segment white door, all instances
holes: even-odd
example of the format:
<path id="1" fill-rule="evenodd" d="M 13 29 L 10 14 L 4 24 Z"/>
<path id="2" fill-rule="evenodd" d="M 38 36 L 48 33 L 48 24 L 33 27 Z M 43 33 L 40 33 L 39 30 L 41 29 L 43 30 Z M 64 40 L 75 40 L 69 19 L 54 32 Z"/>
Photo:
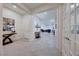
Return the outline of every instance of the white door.
<path id="1" fill-rule="evenodd" d="M 76 34 L 76 29 L 75 25 L 76 25 L 75 12 L 75 4 L 70 4 L 70 22 L 69 27 L 70 25 L 70 29 L 69 32 L 70 30 L 69 35 L 69 40 L 70 38 L 69 42 L 70 41 L 69 54 L 70 55 L 75 55 L 75 46 Z"/>
<path id="2" fill-rule="evenodd" d="M 70 4 L 65 4 L 64 7 L 65 5 L 64 10 L 65 13 L 64 18 L 64 24 L 63 22 L 64 26 L 64 35 L 63 46 L 63 50 L 62 48 L 63 52 L 63 55 L 68 56 L 69 55 L 70 43 L 69 35 L 70 29 L 70 16 L 69 18 L 70 14 Z"/>
<path id="3" fill-rule="evenodd" d="M 63 43 L 64 41 L 63 48 L 64 46 L 63 51 L 64 54 L 62 55 L 65 55 L 70 56 L 75 55 L 75 50 L 76 44 L 75 46 L 76 35 L 76 31 L 75 27 L 76 23 L 75 18 L 75 4 L 66 4 L 65 6 L 65 10 L 64 23 L 64 38 Z"/>
<path id="4" fill-rule="evenodd" d="M 73 4 L 66 4 L 65 11 L 64 24 L 64 36 L 65 38 L 63 42 L 65 43 L 63 45 L 64 49 L 63 47 L 63 52 L 64 54 L 62 55 L 69 55 L 70 56 L 75 55 L 79 56 L 79 4 L 75 4 L 71 3 Z"/>
<path id="5" fill-rule="evenodd" d="M 76 41 L 75 42 L 76 46 L 75 50 L 76 48 L 75 55 L 79 56 L 79 4 L 76 4 L 75 8 L 76 6 L 76 16 L 75 14 L 76 18 Z"/>

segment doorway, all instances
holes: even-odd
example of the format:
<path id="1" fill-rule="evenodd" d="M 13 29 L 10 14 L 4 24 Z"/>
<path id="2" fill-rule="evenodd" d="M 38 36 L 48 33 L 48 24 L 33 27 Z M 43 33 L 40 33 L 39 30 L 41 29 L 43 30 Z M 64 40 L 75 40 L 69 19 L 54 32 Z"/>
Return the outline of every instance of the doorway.
<path id="1" fill-rule="evenodd" d="M 39 50 L 40 49 L 42 54 L 44 55 L 58 55 L 58 51 L 56 49 L 56 38 L 57 24 L 56 20 L 57 18 L 57 13 L 55 12 L 57 12 L 55 8 L 55 10 L 51 9 L 52 10 L 48 10 L 37 13 L 32 15 L 33 26 L 35 38 L 35 42 L 36 41 L 38 46 L 39 46 L 41 47 L 37 49 Z M 38 45 L 38 43 L 39 43 L 39 44 Z M 43 53 L 44 53 L 45 54 L 43 54 Z"/>

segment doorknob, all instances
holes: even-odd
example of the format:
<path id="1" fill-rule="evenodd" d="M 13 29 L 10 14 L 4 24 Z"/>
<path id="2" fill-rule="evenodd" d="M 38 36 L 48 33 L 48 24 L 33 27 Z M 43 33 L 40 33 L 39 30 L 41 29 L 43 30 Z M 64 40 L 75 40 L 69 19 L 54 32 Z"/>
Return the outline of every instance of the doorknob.
<path id="1" fill-rule="evenodd" d="M 65 37 L 65 39 L 70 40 L 68 37 Z"/>

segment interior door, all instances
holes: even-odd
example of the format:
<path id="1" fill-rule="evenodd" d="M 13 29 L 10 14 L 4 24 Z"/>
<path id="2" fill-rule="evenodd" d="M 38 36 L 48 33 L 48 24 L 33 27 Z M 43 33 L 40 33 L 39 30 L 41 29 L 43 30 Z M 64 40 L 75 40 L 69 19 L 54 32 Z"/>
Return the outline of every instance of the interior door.
<path id="1" fill-rule="evenodd" d="M 69 49 L 69 54 L 70 56 L 75 55 L 75 44 L 76 34 L 75 30 L 76 32 L 76 25 L 75 12 L 75 4 L 70 4 L 70 22 L 69 27 L 70 25 L 70 29 L 69 32 L 70 30 L 69 35 L 70 46 Z"/>
<path id="2" fill-rule="evenodd" d="M 76 48 L 76 54 L 75 55 L 79 56 L 79 4 L 76 4 L 76 42 L 75 40 Z"/>
<path id="3" fill-rule="evenodd" d="M 68 56 L 69 54 L 69 47 L 70 45 L 69 34 L 70 29 L 68 28 L 70 28 L 69 23 L 70 25 L 70 20 L 69 22 L 70 16 L 69 18 L 70 14 L 70 10 L 69 12 L 70 7 L 69 6 L 71 5 L 67 4 L 65 6 L 64 12 L 65 10 L 64 22 L 64 34 L 63 47 L 63 55 Z"/>
<path id="4" fill-rule="evenodd" d="M 76 26 L 75 15 L 75 4 L 66 4 L 65 7 L 65 11 L 64 24 L 64 36 L 65 40 L 64 38 L 64 42 L 63 46 L 64 44 L 64 48 L 63 51 L 64 49 L 64 54 L 68 56 L 76 55 L 75 54 L 75 47 L 76 33 L 76 28 L 75 30 Z"/>
<path id="5" fill-rule="evenodd" d="M 65 14 L 64 25 L 64 36 L 65 38 L 63 42 L 64 42 L 63 47 L 64 45 L 64 50 L 63 48 L 64 52 L 64 55 L 74 56 L 73 55 L 79 56 L 79 4 L 74 3 L 76 4 L 73 3 L 71 4 L 66 4 L 65 10 Z"/>

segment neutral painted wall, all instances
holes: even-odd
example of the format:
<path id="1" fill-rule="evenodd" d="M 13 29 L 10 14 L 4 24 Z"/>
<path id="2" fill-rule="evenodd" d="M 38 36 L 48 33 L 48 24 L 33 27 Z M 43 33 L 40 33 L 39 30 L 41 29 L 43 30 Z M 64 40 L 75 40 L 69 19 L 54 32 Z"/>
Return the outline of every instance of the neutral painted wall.
<path id="1" fill-rule="evenodd" d="M 22 38 L 20 39 L 25 38 L 27 38 L 32 40 L 33 38 L 34 40 L 34 33 L 33 28 L 32 24 L 33 26 L 32 21 L 32 15 L 27 14 L 23 16 L 16 13 L 16 12 L 9 10 L 11 9 L 3 8 L 3 17 L 11 18 L 15 20 L 15 30 L 17 34 L 13 37 L 14 39 L 15 40 Z M 14 38 L 14 37 L 15 37 L 16 38 Z"/>
<path id="2" fill-rule="evenodd" d="M 4 54 L 3 53 L 2 41 L 3 37 L 2 39 L 2 32 L 3 34 L 2 29 L 3 28 L 2 25 L 3 24 L 2 17 L 2 4 L 0 4 L 0 55 Z"/>
<path id="3" fill-rule="evenodd" d="M 59 54 L 62 54 L 62 46 L 63 36 L 64 38 L 63 33 L 63 23 L 64 17 L 63 19 L 64 15 L 63 5 L 57 8 L 57 17 L 56 21 L 57 25 L 56 34 L 56 47 L 58 48 Z"/>
<path id="4" fill-rule="evenodd" d="M 23 21 L 23 25 L 22 32 L 24 38 L 32 40 L 34 39 L 34 31 L 32 19 L 32 15 L 26 14 L 25 16 L 24 14 L 22 21 Z"/>
<path id="5" fill-rule="evenodd" d="M 15 30 L 17 34 L 15 35 L 14 40 L 16 40 L 22 37 L 22 33 L 21 35 L 22 31 L 22 16 L 18 14 L 17 13 L 10 10 L 6 8 L 3 8 L 3 17 L 10 18 L 11 18 L 15 20 Z M 5 32 L 4 31 L 4 33 L 5 33 Z"/>

